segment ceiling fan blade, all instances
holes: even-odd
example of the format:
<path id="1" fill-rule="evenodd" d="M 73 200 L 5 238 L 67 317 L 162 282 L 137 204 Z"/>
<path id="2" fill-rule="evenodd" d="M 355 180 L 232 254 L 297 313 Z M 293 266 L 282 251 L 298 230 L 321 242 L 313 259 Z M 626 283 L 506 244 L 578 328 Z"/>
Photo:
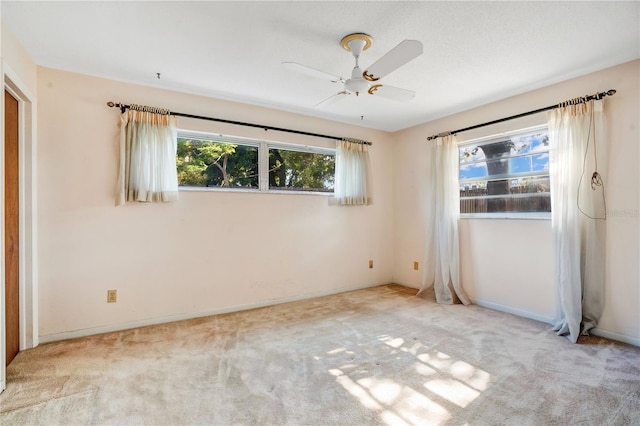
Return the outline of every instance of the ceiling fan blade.
<path id="1" fill-rule="evenodd" d="M 333 82 L 344 82 L 343 78 L 332 74 L 322 71 L 294 62 L 282 62 L 282 65 L 286 68 L 293 71 L 302 73 L 312 77 L 324 79 L 329 80 Z"/>
<path id="2" fill-rule="evenodd" d="M 344 98 L 345 96 L 343 95 L 350 95 L 350 93 L 346 91 L 341 91 L 323 100 L 314 106 L 314 108 L 324 107 L 332 104 Z"/>
<path id="3" fill-rule="evenodd" d="M 369 81 L 376 81 L 402 66 L 423 53 L 423 46 L 421 42 L 416 40 L 404 40 L 399 44 L 388 52 L 364 71 L 362 76 Z"/>
<path id="4" fill-rule="evenodd" d="M 410 90 L 400 88 L 392 86 L 377 84 L 371 86 L 369 90 L 369 94 L 378 96 L 383 97 L 389 99 L 400 101 L 409 101 L 415 97 L 415 92 Z"/>

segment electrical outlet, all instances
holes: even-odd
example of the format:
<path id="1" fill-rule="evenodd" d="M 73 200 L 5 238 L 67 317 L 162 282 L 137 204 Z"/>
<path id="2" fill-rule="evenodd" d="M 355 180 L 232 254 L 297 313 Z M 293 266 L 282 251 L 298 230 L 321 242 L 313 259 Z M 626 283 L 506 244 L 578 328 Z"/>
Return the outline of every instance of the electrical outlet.
<path id="1" fill-rule="evenodd" d="M 373 260 L 369 260 L 369 269 L 372 269 L 373 267 Z"/>
<path id="2" fill-rule="evenodd" d="M 419 270 L 419 262 L 415 261 L 413 263 L 413 269 L 415 270 Z"/>
<path id="3" fill-rule="evenodd" d="M 107 293 L 107 303 L 113 303 L 117 302 L 117 290 L 108 290 Z"/>

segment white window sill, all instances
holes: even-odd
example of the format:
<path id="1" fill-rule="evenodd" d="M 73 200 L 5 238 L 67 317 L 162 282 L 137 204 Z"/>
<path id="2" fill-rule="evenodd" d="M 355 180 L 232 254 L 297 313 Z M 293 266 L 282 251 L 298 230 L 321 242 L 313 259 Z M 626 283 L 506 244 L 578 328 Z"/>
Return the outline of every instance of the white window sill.
<path id="1" fill-rule="evenodd" d="M 221 192 L 240 193 L 263 194 L 310 195 L 317 196 L 333 196 L 334 192 L 299 191 L 289 190 L 273 190 L 261 191 L 256 188 L 237 188 L 215 187 L 203 187 L 181 186 L 177 189 L 182 192 Z"/>
<path id="2" fill-rule="evenodd" d="M 521 220 L 551 220 L 551 213 L 480 213 L 476 214 L 470 213 L 465 214 L 461 214 L 460 217 L 462 219 L 498 219 Z"/>

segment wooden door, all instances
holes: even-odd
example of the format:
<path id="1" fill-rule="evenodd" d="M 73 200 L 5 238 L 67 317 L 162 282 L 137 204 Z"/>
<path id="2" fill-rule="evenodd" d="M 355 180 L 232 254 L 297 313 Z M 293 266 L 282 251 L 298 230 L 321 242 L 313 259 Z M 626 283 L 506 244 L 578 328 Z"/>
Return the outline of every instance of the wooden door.
<path id="1" fill-rule="evenodd" d="M 18 119 L 19 103 L 12 95 L 5 90 L 5 158 L 4 162 L 5 178 L 4 197 L 5 239 L 5 288 L 6 366 L 10 363 L 20 350 L 19 300 L 19 182 L 18 175 L 19 153 L 18 149 L 19 131 Z"/>

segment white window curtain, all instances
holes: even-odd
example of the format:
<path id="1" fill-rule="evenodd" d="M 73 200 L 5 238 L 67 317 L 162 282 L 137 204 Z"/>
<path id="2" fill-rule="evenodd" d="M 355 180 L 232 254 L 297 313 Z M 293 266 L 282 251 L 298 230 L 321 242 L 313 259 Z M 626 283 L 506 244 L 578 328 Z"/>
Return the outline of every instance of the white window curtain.
<path id="1" fill-rule="evenodd" d="M 122 113 L 120 127 L 120 160 L 116 200 L 116 205 L 121 205 L 128 201 L 151 202 L 161 202 L 174 201 L 178 199 L 178 187 L 176 163 L 177 133 L 175 118 L 166 111 L 153 108 L 153 111 L 139 110 L 135 108 L 148 108 L 134 106 Z"/>
<path id="2" fill-rule="evenodd" d="M 605 226 L 606 210 L 603 184 L 606 180 L 607 149 L 604 130 L 603 101 L 599 100 L 557 108 L 548 114 L 550 146 L 550 169 L 553 234 L 554 238 L 555 282 L 558 303 L 556 322 L 553 329 L 560 335 L 566 335 L 572 342 L 576 342 L 580 334 L 587 334 L 590 329 L 596 326 L 601 315 L 604 301 L 605 263 Z"/>
<path id="3" fill-rule="evenodd" d="M 344 205 L 367 205 L 371 204 L 370 162 L 367 144 L 362 141 L 357 141 L 346 139 L 337 142 L 336 157 L 336 164 L 334 196 L 337 204 Z"/>
<path id="4" fill-rule="evenodd" d="M 423 283 L 418 295 L 433 286 L 437 303 L 445 304 L 462 303 L 466 305 L 471 303 L 460 283 L 459 264 L 459 250 L 458 223 L 460 214 L 459 201 L 459 153 L 455 136 L 451 135 L 439 138 L 429 144 L 431 164 L 428 180 L 426 238 Z"/>

